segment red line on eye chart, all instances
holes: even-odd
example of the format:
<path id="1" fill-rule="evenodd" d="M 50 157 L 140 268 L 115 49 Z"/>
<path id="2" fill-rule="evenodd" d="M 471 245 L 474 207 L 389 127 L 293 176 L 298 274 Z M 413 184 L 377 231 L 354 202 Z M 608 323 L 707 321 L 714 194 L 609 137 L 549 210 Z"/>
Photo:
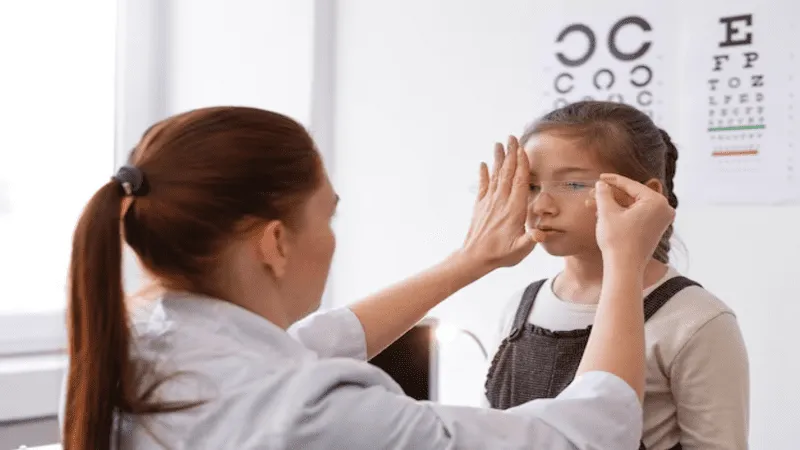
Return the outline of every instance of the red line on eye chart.
<path id="1" fill-rule="evenodd" d="M 752 156 L 756 155 L 760 152 L 755 149 L 749 149 L 747 150 L 723 150 L 713 151 L 712 154 L 713 157 L 723 157 L 744 156 Z"/>

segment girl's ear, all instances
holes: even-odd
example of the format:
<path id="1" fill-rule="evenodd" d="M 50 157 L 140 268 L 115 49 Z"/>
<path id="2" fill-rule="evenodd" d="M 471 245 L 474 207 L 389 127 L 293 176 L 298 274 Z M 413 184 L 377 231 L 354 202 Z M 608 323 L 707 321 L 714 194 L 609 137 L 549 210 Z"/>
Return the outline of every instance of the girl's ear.
<path id="1" fill-rule="evenodd" d="M 651 189 L 663 195 L 664 193 L 664 187 L 661 181 L 656 178 L 652 178 L 645 183 L 644 184 Z"/>

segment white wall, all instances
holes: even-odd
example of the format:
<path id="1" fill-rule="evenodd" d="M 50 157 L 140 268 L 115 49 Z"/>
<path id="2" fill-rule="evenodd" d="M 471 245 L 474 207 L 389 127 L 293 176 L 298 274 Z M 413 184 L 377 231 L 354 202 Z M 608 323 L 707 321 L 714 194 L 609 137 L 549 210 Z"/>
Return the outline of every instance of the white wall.
<path id="1" fill-rule="evenodd" d="M 172 0 L 168 13 L 169 21 L 167 62 L 167 106 L 169 113 L 181 112 L 193 108 L 225 104 L 266 108 L 287 114 L 305 123 L 310 120 L 313 50 L 314 2 L 310 0 L 236 0 L 223 2 L 214 0 Z"/>
<path id="2" fill-rule="evenodd" d="M 334 264 L 333 299 L 344 305 L 439 260 L 460 244 L 468 224 L 472 199 L 469 187 L 476 179 L 478 161 L 490 158 L 492 143 L 520 130 L 539 111 L 532 103 L 536 90 L 534 57 L 538 48 L 529 25 L 540 9 L 535 1 L 517 0 L 498 2 L 443 0 L 432 2 L 413 0 L 400 3 L 353 0 L 339 3 L 337 58 L 336 186 L 343 200 L 337 224 L 339 245 Z M 753 449 L 789 449 L 795 446 L 792 424 L 800 423 L 800 389 L 792 376 L 800 367 L 789 331 L 800 313 L 795 286 L 800 270 L 795 258 L 800 250 L 800 207 L 696 207 L 680 208 L 676 231 L 688 249 L 688 259 L 678 254 L 677 267 L 721 297 L 737 312 L 750 353 L 752 378 L 751 439 Z M 519 267 L 497 272 L 456 295 L 433 312 L 436 317 L 470 328 L 485 339 L 496 328 L 500 306 L 511 292 L 534 279 L 550 275 L 560 267 L 560 263 L 539 250 Z M 442 399 L 447 402 L 477 404 L 486 367 L 466 339 L 443 357 Z M 455 381 L 455 374 L 468 374 L 466 381 Z M 680 129 L 675 140 L 681 145 Z"/>

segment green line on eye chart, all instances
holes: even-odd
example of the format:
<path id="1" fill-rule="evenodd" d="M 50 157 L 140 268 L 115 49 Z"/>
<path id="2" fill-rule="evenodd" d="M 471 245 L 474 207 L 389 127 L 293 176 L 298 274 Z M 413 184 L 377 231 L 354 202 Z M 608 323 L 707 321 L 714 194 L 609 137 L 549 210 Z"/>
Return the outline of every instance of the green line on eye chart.
<path id="1" fill-rule="evenodd" d="M 765 125 L 752 125 L 742 126 L 722 127 L 708 128 L 708 132 L 729 131 L 739 131 L 748 130 L 765 129 Z"/>

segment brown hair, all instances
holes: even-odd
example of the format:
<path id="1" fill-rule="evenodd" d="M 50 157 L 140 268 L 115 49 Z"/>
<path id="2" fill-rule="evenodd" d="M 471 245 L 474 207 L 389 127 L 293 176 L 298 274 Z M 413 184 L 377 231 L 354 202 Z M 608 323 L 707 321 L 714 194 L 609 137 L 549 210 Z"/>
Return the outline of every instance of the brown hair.
<path id="1" fill-rule="evenodd" d="M 145 175 L 147 194 L 135 197 L 121 218 L 125 191 L 117 180 L 109 181 L 91 198 L 76 227 L 71 258 L 68 315 L 69 345 L 69 367 L 64 439 L 64 450 L 108 450 L 116 428 L 115 413 L 141 414 L 182 409 L 187 405 L 156 403 L 149 399 L 156 386 L 142 389 L 137 371 L 129 357 L 130 334 L 122 283 L 122 250 L 121 235 L 138 256 L 145 269 L 167 287 L 215 296 L 215 261 L 227 243 L 243 230 L 242 225 L 255 220 L 282 220 L 293 222 L 300 205 L 319 187 L 322 177 L 321 159 L 309 134 L 296 121 L 277 113 L 245 107 L 218 107 L 195 110 L 169 118 L 150 128 L 132 153 L 130 163 Z"/>
<path id="2" fill-rule="evenodd" d="M 657 127 L 648 115 L 631 106 L 621 103 L 598 101 L 580 101 L 557 109 L 545 115 L 526 129 L 520 140 L 523 145 L 534 135 L 545 132 L 576 139 L 583 145 L 596 151 L 601 161 L 609 165 L 622 175 L 643 183 L 653 178 L 661 181 L 670 205 L 676 209 L 678 205 L 678 199 L 674 192 L 674 179 L 678 151 L 667 132 Z M 661 239 L 653 257 L 664 263 L 669 263 L 670 242 L 673 232 L 671 224 Z"/>

